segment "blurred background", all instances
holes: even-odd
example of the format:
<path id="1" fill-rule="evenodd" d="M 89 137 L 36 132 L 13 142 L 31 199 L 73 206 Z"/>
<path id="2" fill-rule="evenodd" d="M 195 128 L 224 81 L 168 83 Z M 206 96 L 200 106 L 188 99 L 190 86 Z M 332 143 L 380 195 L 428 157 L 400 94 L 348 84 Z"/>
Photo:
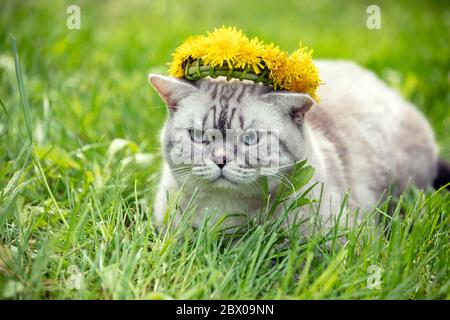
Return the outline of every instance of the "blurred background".
<path id="1" fill-rule="evenodd" d="M 432 123 L 443 156 L 450 160 L 450 1 L 376 1 L 292 0 L 136 1 L 86 1 L 0 0 L 0 298 L 73 298 L 84 299 L 113 298 L 271 298 L 275 297 L 344 298 L 430 299 L 448 297 L 448 239 L 446 231 L 449 203 L 447 195 L 436 193 L 431 197 L 416 190 L 399 203 L 408 223 L 395 223 L 389 242 L 370 227 L 361 237 L 349 250 L 329 255 L 322 248 L 295 246 L 274 256 L 287 258 L 274 263 L 266 255 L 275 238 L 259 227 L 236 249 L 222 250 L 214 232 L 188 233 L 178 241 L 154 239 L 156 233 L 149 226 L 147 213 L 151 213 L 152 198 L 160 167 L 159 133 L 167 114 L 161 100 L 147 82 L 147 72 L 165 73 L 173 51 L 189 35 L 204 33 L 222 25 L 235 26 L 251 37 L 278 44 L 284 50 L 291 52 L 301 43 L 314 49 L 315 58 L 352 60 L 372 70 L 422 111 Z M 372 262 L 384 268 L 382 292 L 366 288 L 367 268 Z M 28 95 L 29 109 L 20 100 L 11 36 L 15 36 L 25 85 L 21 96 Z M 379 7 L 381 29 L 369 29 L 377 13 L 368 9 L 371 4 Z M 306 278 L 292 277 L 296 265 L 303 266 L 305 261 Z M 85 286 L 79 291 L 71 281 L 78 275 L 83 275 Z M 79 8 L 80 29 L 67 28 L 76 25 L 73 8 Z M 350 257 L 342 264 L 343 252 Z M 376 211 L 388 212 L 384 205 Z"/>
<path id="2" fill-rule="evenodd" d="M 11 44 L 10 33 L 16 38 L 30 104 L 30 116 L 36 145 L 58 147 L 60 154 L 69 153 L 81 146 L 98 144 L 99 155 L 104 156 L 107 147 L 114 138 L 123 138 L 133 142 L 138 150 L 158 155 L 158 132 L 167 114 L 161 101 L 147 83 L 146 74 L 150 72 L 165 73 L 173 51 L 188 35 L 201 34 L 218 26 L 227 25 L 239 27 L 250 37 L 256 36 L 265 41 L 279 44 L 282 49 L 291 52 L 297 48 L 299 42 L 314 49 L 315 58 L 350 59 L 374 71 L 390 85 L 398 89 L 404 97 L 417 105 L 432 122 L 444 156 L 450 159 L 450 73 L 450 34 L 450 7 L 448 1 L 278 1 L 266 0 L 244 1 L 237 0 L 217 1 L 136 1 L 28 1 L 2 0 L 0 6 L 0 97 L 7 112 L 0 112 L 0 161 L 7 162 L 16 158 L 21 146 L 17 132 L 25 132 L 24 119 L 21 114 Z M 80 7 L 81 29 L 70 30 L 66 25 L 69 15 L 66 10 L 71 4 Z M 369 29 L 367 7 L 372 4 L 379 5 L 381 17 L 381 29 Z M 14 126 L 7 121 L 7 113 L 14 119 Z"/>

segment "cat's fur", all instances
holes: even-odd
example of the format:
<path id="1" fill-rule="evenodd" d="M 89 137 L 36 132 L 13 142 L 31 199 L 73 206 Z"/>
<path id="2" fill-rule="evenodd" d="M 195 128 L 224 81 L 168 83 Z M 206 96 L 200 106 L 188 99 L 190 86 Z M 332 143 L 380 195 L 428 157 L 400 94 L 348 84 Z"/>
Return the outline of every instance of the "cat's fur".
<path id="1" fill-rule="evenodd" d="M 351 62 L 339 61 L 316 61 L 323 84 L 318 91 L 321 103 L 315 103 L 308 95 L 281 91 L 273 91 L 270 87 L 236 80 L 208 79 L 192 82 L 150 74 L 149 80 L 168 105 L 170 116 L 162 131 L 161 142 L 165 160 L 162 177 L 155 201 L 153 215 L 160 224 L 167 210 L 167 196 L 180 190 L 182 184 L 186 199 L 197 189 L 195 224 L 200 222 L 205 214 L 246 213 L 250 218 L 261 210 L 261 194 L 256 186 L 260 172 L 251 166 L 237 166 L 230 159 L 223 168 L 228 168 L 228 177 L 231 183 L 217 177 L 221 172 L 214 154 L 200 165 L 189 166 L 188 170 L 176 169 L 171 160 L 172 153 L 176 152 L 177 144 L 169 138 L 176 131 L 186 138 L 193 122 L 201 122 L 205 127 L 218 129 L 254 127 L 261 129 L 278 130 L 280 145 L 279 168 L 297 160 L 307 159 L 308 163 L 316 169 L 310 185 L 315 182 L 324 183 L 320 213 L 326 225 L 330 225 L 339 210 L 344 194 L 350 192 L 350 208 L 366 209 L 374 204 L 390 185 L 395 185 L 397 193 L 402 192 L 410 182 L 423 190 L 431 186 L 437 170 L 437 148 L 432 130 L 422 114 L 396 92 L 388 87 L 372 73 Z M 270 191 L 274 193 L 279 183 L 278 177 L 289 169 L 275 169 L 269 172 Z M 318 186 L 311 194 L 318 198 L 321 191 Z M 195 144 L 193 153 L 200 152 L 196 147 L 203 148 Z M 225 159 L 228 155 L 221 153 L 220 157 Z M 187 201 L 183 200 L 180 213 Z M 303 214 L 308 214 L 308 209 L 304 208 Z"/>

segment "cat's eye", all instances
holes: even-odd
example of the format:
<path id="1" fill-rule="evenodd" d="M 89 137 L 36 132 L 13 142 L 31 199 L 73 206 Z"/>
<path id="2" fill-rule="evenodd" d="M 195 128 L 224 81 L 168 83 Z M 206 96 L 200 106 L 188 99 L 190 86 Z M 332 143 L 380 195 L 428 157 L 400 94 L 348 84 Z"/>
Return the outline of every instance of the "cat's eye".
<path id="1" fill-rule="evenodd" d="M 206 136 L 203 132 L 202 130 L 190 129 L 189 128 L 189 133 L 191 138 L 193 142 L 202 143 L 207 143 L 209 142 Z"/>
<path id="2" fill-rule="evenodd" d="M 242 136 L 242 141 L 247 145 L 253 145 L 258 143 L 259 141 L 259 136 L 258 131 L 257 131 L 253 129 L 248 129 L 250 130 L 246 130 L 244 134 Z"/>

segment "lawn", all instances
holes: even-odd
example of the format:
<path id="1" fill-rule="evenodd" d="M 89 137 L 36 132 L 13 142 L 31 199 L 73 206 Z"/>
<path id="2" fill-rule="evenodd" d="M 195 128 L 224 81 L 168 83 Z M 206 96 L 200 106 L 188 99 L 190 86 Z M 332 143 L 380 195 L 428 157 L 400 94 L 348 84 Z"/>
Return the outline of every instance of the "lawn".
<path id="1" fill-rule="evenodd" d="M 158 135 L 167 113 L 158 96 L 147 83 L 147 72 L 165 73 L 171 52 L 190 34 L 200 34 L 222 25 L 238 26 L 250 36 L 277 43 L 283 49 L 292 52 L 300 42 L 314 49 L 314 57 L 353 60 L 374 71 L 407 99 L 415 103 L 431 122 L 444 158 L 450 159 L 450 7 L 447 1 L 376 1 L 381 10 L 381 30 L 370 30 L 366 25 L 368 1 L 196 1 L 21 1 L 5 0 L 0 6 L 0 299 L 163 299 L 168 298 L 213 299 L 450 299 L 449 258 L 450 195 L 448 191 L 418 190 L 412 188 L 399 198 L 385 200 L 366 215 L 382 220 L 376 227 L 368 221 L 350 230 L 337 230 L 326 238 L 318 235 L 304 242 L 291 230 L 282 230 L 276 221 L 269 220 L 259 225 L 250 225 L 237 237 L 221 233 L 220 226 L 206 221 L 199 229 L 193 229 L 186 223 L 164 235 L 157 233 L 150 220 L 152 203 L 161 163 Z M 66 8 L 73 3 L 81 8 L 81 29 L 68 30 Z M 343 232 L 349 242 L 343 247 L 337 239 Z"/>

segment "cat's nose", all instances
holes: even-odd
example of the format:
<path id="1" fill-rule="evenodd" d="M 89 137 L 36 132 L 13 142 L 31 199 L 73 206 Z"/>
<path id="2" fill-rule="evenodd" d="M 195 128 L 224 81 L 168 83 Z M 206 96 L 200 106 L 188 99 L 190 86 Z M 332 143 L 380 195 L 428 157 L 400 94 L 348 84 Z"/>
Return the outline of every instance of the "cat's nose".
<path id="1" fill-rule="evenodd" d="M 215 164 L 221 169 L 224 167 L 227 161 L 226 153 L 225 148 L 224 146 L 220 146 L 216 148 L 215 148 L 212 155 L 212 158 Z"/>
<path id="2" fill-rule="evenodd" d="M 225 166 L 226 162 L 226 160 L 225 155 L 223 158 L 218 161 L 216 161 L 216 165 L 221 169 Z"/>

